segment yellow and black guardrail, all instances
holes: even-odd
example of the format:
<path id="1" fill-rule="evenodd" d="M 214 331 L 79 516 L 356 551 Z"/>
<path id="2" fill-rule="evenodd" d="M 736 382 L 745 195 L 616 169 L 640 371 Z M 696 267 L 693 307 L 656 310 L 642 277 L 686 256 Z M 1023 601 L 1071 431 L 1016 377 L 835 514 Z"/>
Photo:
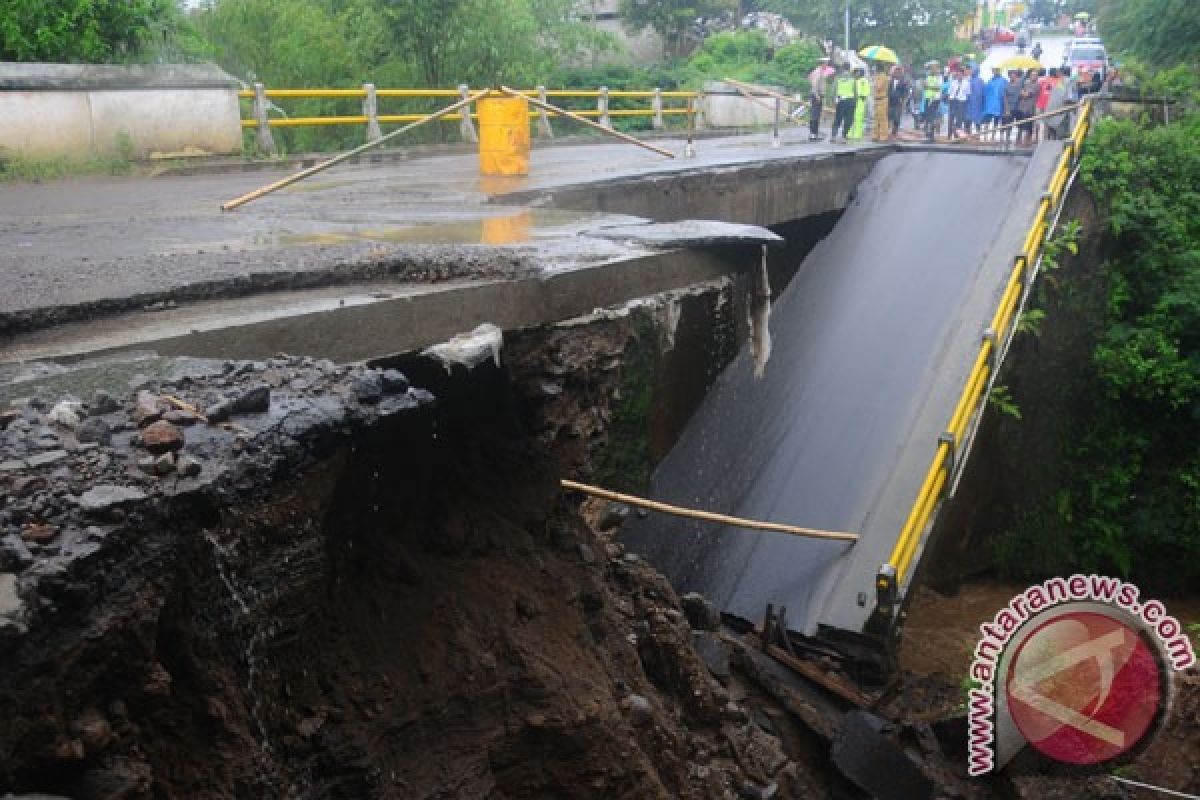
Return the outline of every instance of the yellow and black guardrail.
<path id="1" fill-rule="evenodd" d="M 1004 347 L 1015 327 L 1021 300 L 1050 228 L 1050 218 L 1062 201 L 1072 170 L 1079 159 L 1089 126 L 1092 100 L 1088 98 L 1083 101 L 1079 117 L 1070 138 L 1065 141 L 1063 151 L 1046 191 L 1043 195 L 1020 252 L 1016 256 L 1005 290 L 981 342 L 975 361 L 944 432 L 939 437 L 937 448 L 924 479 L 888 560 L 880 569 L 877 578 L 877 614 L 890 623 L 894 618 L 902 587 L 907 583 L 921 542 L 953 473 L 956 450 L 966 442 L 970 424 L 982 408 L 990 378 L 998 368 Z"/>
<path id="2" fill-rule="evenodd" d="M 381 88 L 368 83 L 359 88 L 266 88 L 261 84 L 255 84 L 254 88 L 238 91 L 239 98 L 253 101 L 251 116 L 241 119 L 242 128 L 253 129 L 263 127 L 280 128 L 341 125 L 360 125 L 369 126 L 413 122 L 428 115 L 421 112 L 381 114 L 376 111 L 379 100 L 464 98 L 485 94 L 487 90 L 471 90 L 465 86 L 453 89 Z M 595 89 L 537 89 L 520 90 L 522 94 L 545 101 L 549 99 L 595 100 L 595 109 L 571 109 L 579 116 L 595 118 L 607 126 L 613 118 L 649 118 L 655 128 L 665 126 L 665 118 L 695 113 L 694 103 L 701 93 L 689 91 L 665 91 L 657 88 L 646 90 L 609 90 L 606 86 Z M 268 112 L 276 100 L 331 99 L 347 99 L 360 98 L 363 102 L 363 113 L 354 115 L 338 115 L 291 117 L 269 117 Z M 612 100 L 646 100 L 645 108 L 609 108 Z M 476 116 L 457 113 L 442 118 L 449 121 L 462 121 Z M 557 116 L 552 112 L 530 111 L 531 118 Z"/>

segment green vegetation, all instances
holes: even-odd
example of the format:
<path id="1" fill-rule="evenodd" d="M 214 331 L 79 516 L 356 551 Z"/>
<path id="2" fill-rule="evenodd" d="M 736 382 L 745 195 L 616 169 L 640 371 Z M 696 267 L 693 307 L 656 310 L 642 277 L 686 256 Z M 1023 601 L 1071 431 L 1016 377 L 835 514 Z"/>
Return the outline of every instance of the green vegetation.
<path id="1" fill-rule="evenodd" d="M 697 18 L 712 18 L 724 12 L 735 12 L 738 6 L 735 0 L 620 0 L 620 9 L 630 30 L 638 31 L 650 27 L 663 37 L 669 56 L 681 57 L 686 33 Z"/>
<path id="2" fill-rule="evenodd" d="M 1074 444 L 1059 472 L 1059 484 L 1048 488 L 1046 501 L 1032 510 L 1000 544 L 1001 564 L 1019 574 L 1085 569 L 1119 574 L 1159 590 L 1182 590 L 1200 583 L 1200 391 L 1200 175 L 1200 114 L 1195 112 L 1199 83 L 1191 66 L 1158 75 L 1191 99 L 1169 125 L 1150 125 L 1146 120 L 1102 120 L 1093 130 L 1082 162 L 1081 179 L 1100 205 L 1110 242 L 1110 255 L 1102 268 L 1105 297 L 1102 324 L 1083 383 L 1087 390 L 1086 412 L 1070 422 Z"/>
<path id="3" fill-rule="evenodd" d="M 715 34 L 707 38 L 701 47 L 672 71 L 678 84 L 689 88 L 700 89 L 705 81 L 729 78 L 759 83 L 780 85 L 794 91 L 808 91 L 807 76 L 825 53 L 815 41 L 804 40 L 773 50 L 764 34 L 758 31 L 741 31 Z"/>
<path id="4" fill-rule="evenodd" d="M 855 49 L 874 44 L 885 44 L 898 52 L 905 61 L 919 64 L 929 58 L 944 59 L 954 38 L 953 33 L 958 22 L 975 11 L 977 0 L 857 0 L 851 4 L 850 45 Z M 761 7 L 784 15 L 799 29 L 819 38 L 829 39 L 840 44 L 844 37 L 844 12 L 847 4 L 841 0 L 762 0 Z"/>
<path id="5" fill-rule="evenodd" d="M 1192 0 L 1097 0 L 1098 25 L 1110 48 L 1131 53 L 1146 63 L 1156 67 L 1190 64 L 1193 68 L 1200 55 L 1200 6 Z"/>
<path id="6" fill-rule="evenodd" d="M 6 0 L 0 14 L 0 61 L 40 61 L 98 63 L 131 61 L 150 57 L 175 35 L 182 21 L 174 0 Z"/>
<path id="7" fill-rule="evenodd" d="M 37 181 L 84 175 L 124 175 L 133 171 L 133 145 L 129 135 L 120 133 L 114 143 L 114 151 L 110 154 L 83 160 L 70 159 L 62 156 L 42 158 L 31 158 L 19 156 L 0 161 L 0 181 Z"/>

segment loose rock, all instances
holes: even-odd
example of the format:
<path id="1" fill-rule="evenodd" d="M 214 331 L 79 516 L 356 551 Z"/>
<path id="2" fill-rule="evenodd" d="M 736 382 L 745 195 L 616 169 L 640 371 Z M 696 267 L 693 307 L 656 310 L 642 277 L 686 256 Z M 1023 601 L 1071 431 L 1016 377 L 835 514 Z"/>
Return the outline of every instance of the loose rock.
<path id="1" fill-rule="evenodd" d="M 79 498 L 79 505 L 82 510 L 89 513 L 101 513 L 116 507 L 144 500 L 148 497 L 144 492 L 135 488 L 105 484 L 98 484 L 87 491 Z"/>
<path id="2" fill-rule="evenodd" d="M 379 402 L 383 395 L 383 381 L 378 372 L 369 371 L 355 375 L 351 382 L 350 387 L 353 394 L 360 403 L 369 404 L 374 404 Z"/>
<path id="3" fill-rule="evenodd" d="M 402 372 L 392 369 L 382 371 L 381 378 L 383 392 L 387 394 L 396 394 L 406 392 L 410 387 L 408 379 Z"/>
<path id="4" fill-rule="evenodd" d="M 77 438 L 82 443 L 94 443 L 108 445 L 111 441 L 111 428 L 104 419 L 97 417 L 89 417 L 78 427 Z"/>
<path id="5" fill-rule="evenodd" d="M 145 390 L 139 390 L 136 395 L 134 412 L 132 416 L 136 424 L 140 427 L 145 427 L 161 419 L 162 413 L 157 395 Z"/>
<path id="6" fill-rule="evenodd" d="M 184 434 L 179 428 L 168 422 L 160 420 L 145 427 L 141 434 L 143 445 L 153 453 L 159 454 L 176 450 L 182 448 L 185 442 Z"/>
<path id="7" fill-rule="evenodd" d="M 257 385 L 243 392 L 234 400 L 232 409 L 233 413 L 261 413 L 269 410 L 270 402 L 270 388 L 265 385 Z"/>

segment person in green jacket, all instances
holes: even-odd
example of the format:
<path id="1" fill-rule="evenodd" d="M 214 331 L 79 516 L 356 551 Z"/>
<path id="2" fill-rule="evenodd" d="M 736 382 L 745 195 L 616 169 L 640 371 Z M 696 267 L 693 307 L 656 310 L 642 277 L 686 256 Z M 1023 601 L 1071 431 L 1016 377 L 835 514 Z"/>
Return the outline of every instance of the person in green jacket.
<path id="1" fill-rule="evenodd" d="M 866 79 L 863 68 L 855 68 L 853 72 L 856 104 L 854 116 L 854 122 L 848 138 L 859 139 L 863 138 L 864 134 L 866 107 L 871 91 L 870 82 Z"/>

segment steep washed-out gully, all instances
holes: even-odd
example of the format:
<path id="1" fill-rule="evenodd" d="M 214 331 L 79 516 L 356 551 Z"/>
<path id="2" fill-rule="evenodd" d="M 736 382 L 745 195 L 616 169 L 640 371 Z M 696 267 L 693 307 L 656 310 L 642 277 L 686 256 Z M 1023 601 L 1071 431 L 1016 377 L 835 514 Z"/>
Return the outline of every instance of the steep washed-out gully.
<path id="1" fill-rule="evenodd" d="M 1054 770 L 1028 753 L 990 781 L 966 780 L 960 670 L 926 674 L 905 671 L 931 648 L 922 612 L 945 630 L 958 602 L 921 589 L 904 639 L 862 634 L 875 597 L 862 598 L 920 483 L 937 430 L 956 399 L 980 322 L 997 299 L 1006 214 L 1018 229 L 1047 156 L 880 151 L 766 169 L 790 205 L 757 198 L 755 169 L 698 170 L 535 193 L 519 200 L 565 210 L 768 225 L 774 233 L 688 236 L 688 225 L 672 227 L 643 265 L 691 254 L 717 265 L 709 276 L 537 324 L 484 326 L 439 346 L 405 344 L 344 362 L 300 350 L 272 356 L 211 357 L 212 338 L 164 337 L 163 355 L 109 348 L 74 358 L 3 366 L 0 452 L 0 791 L 83 798 L 490 798 L 1127 797 L 1103 773 Z M 561 477 L 742 516 L 864 534 L 853 548 L 676 519 L 561 491 Z M 1176 719 L 1140 762 L 1159 772 L 1193 762 L 1200 722 L 1195 676 L 1184 676 Z M 970 570 L 952 531 L 936 530 L 926 572 L 945 583 Z M 937 247 L 929 247 L 929 214 L 949 197 L 966 225 L 947 225 Z M 42 335 L 55 321 L 53 313 L 9 318 L 7 330 Z M 786 633 L 762 639 L 766 605 L 787 606 Z M 1101 237 L 1092 232 L 1073 268 L 1088 269 Z M 976 620 L 964 618 L 957 648 L 968 648 Z M 1076 189 L 1067 202 L 1083 214 L 1092 201 Z M 1017 346 L 1008 369 L 1032 369 Z M 976 458 L 987 461 L 986 417 Z M 94 304 L 85 313 L 123 311 Z"/>

